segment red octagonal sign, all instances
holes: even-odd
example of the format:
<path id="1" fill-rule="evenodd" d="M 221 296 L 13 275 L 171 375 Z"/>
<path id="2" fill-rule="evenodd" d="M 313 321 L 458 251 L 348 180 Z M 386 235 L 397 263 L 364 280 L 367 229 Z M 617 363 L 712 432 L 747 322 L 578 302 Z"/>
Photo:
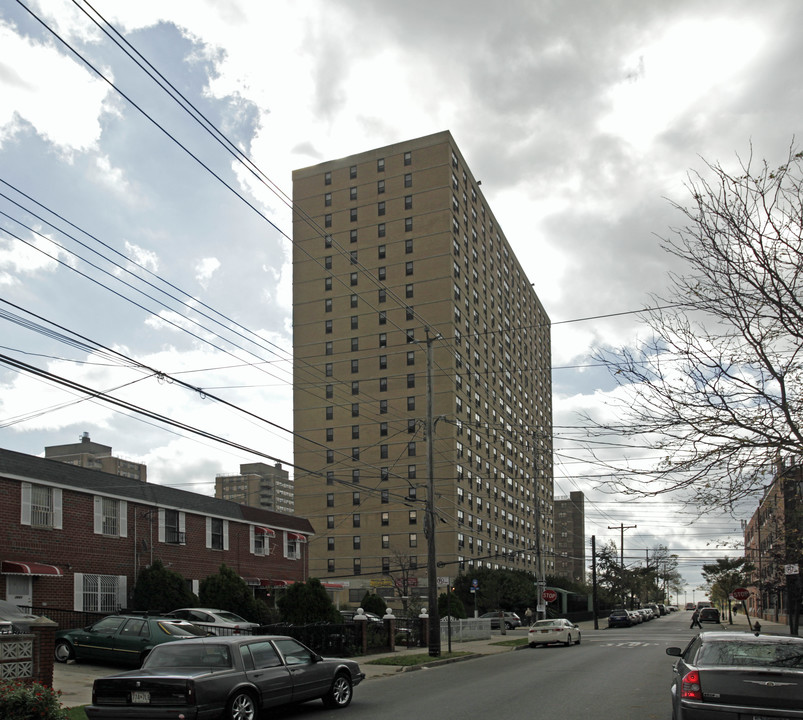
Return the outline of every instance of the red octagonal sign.
<path id="1" fill-rule="evenodd" d="M 549 589 L 545 589 L 542 593 L 542 598 L 547 602 L 554 602 L 557 598 L 558 594 L 555 590 Z"/>
<path id="2" fill-rule="evenodd" d="M 731 594 L 734 599 L 742 601 L 748 598 L 750 594 L 748 589 L 739 587 L 733 590 Z"/>

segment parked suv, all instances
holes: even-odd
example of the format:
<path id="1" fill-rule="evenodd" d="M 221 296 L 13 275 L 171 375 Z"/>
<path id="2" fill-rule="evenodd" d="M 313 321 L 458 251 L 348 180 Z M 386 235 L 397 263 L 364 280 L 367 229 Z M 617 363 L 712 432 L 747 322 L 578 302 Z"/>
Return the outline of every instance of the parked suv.
<path id="1" fill-rule="evenodd" d="M 633 625 L 633 621 L 629 613 L 626 609 L 614 609 L 610 614 L 608 618 L 608 628 L 617 627 L 630 627 Z"/>
<path id="2" fill-rule="evenodd" d="M 711 607 L 706 607 L 699 610 L 699 619 L 700 623 L 705 622 L 720 623 L 720 612 L 718 609 Z"/>
<path id="3" fill-rule="evenodd" d="M 506 629 L 513 629 L 521 626 L 522 624 L 520 617 L 516 613 L 510 612 L 503 612 L 504 622 Z M 500 629 L 500 611 L 486 612 L 478 617 L 483 618 L 489 618 L 491 621 L 491 629 Z"/>

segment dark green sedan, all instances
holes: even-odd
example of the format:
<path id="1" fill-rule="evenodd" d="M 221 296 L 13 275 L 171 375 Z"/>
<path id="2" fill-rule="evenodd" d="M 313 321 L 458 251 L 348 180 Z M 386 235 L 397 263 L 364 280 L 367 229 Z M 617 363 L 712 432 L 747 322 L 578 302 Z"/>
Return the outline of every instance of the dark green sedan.
<path id="1" fill-rule="evenodd" d="M 130 615 L 114 615 L 106 617 L 86 628 L 60 631 L 56 632 L 54 656 L 57 662 L 63 663 L 69 660 L 82 660 L 139 667 L 152 648 L 162 643 L 196 637 L 208 636 L 208 631 L 181 619 L 156 616 Z"/>

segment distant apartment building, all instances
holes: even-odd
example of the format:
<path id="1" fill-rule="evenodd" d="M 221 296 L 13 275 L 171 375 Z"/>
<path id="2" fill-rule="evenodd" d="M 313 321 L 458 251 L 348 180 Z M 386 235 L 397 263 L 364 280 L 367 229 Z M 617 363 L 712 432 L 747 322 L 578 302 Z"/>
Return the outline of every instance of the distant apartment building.
<path id="1" fill-rule="evenodd" d="M 278 463 L 272 466 L 264 462 L 240 464 L 240 474 L 220 474 L 216 476 L 215 487 L 215 497 L 243 504 L 293 515 L 294 509 L 294 486 L 287 471 Z"/>
<path id="2" fill-rule="evenodd" d="M 311 520 L 317 534 L 310 546 L 310 576 L 341 579 L 351 588 L 349 600 L 357 603 L 369 586 L 391 597 L 402 576 L 411 593 L 427 594 L 425 522 L 429 454 L 435 493 L 438 576 L 452 576 L 479 567 L 528 570 L 554 573 L 550 320 L 450 132 L 443 132 L 297 170 L 293 174 L 294 223 L 293 228 L 294 416 L 296 511 Z M 428 401 L 432 402 L 433 438 L 425 436 Z M 432 394 L 428 395 L 428 352 L 431 358 Z"/>
<path id="3" fill-rule="evenodd" d="M 803 590 L 800 572 L 803 567 L 803 465 L 798 458 L 787 458 L 778 461 L 774 480 L 766 487 L 758 508 L 746 525 L 744 533 L 745 557 L 753 567 L 750 577 L 751 595 L 746 602 L 751 617 L 758 617 L 783 623 L 789 621 L 789 607 L 799 607 Z"/>
<path id="4" fill-rule="evenodd" d="M 555 527 L 555 574 L 579 582 L 584 582 L 586 573 L 585 553 L 584 500 L 584 493 L 575 490 L 567 497 L 558 497 L 554 499 Z"/>
<path id="5" fill-rule="evenodd" d="M 114 475 L 139 480 L 143 482 L 147 482 L 147 466 L 124 458 L 112 456 L 112 447 L 93 442 L 90 438 L 89 433 L 83 432 L 78 443 L 45 447 L 45 458 L 71 464 L 79 467 L 97 470 Z"/>

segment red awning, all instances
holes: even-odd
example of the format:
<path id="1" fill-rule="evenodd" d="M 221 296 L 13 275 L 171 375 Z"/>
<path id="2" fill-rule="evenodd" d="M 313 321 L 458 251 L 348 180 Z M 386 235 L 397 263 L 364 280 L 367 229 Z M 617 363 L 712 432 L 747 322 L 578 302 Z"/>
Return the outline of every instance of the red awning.
<path id="1" fill-rule="evenodd" d="M 255 533 L 265 535 L 271 537 L 275 537 L 276 533 L 272 528 L 258 526 L 254 528 Z"/>
<path id="2" fill-rule="evenodd" d="M 5 574 L 42 576 L 55 576 L 59 577 L 63 576 L 62 570 L 54 565 L 16 561 L 4 560 L 0 566 L 0 573 Z"/>
<path id="3" fill-rule="evenodd" d="M 306 543 L 307 541 L 306 536 L 298 533 L 288 532 L 287 536 L 289 540 L 294 540 L 299 542 Z"/>

